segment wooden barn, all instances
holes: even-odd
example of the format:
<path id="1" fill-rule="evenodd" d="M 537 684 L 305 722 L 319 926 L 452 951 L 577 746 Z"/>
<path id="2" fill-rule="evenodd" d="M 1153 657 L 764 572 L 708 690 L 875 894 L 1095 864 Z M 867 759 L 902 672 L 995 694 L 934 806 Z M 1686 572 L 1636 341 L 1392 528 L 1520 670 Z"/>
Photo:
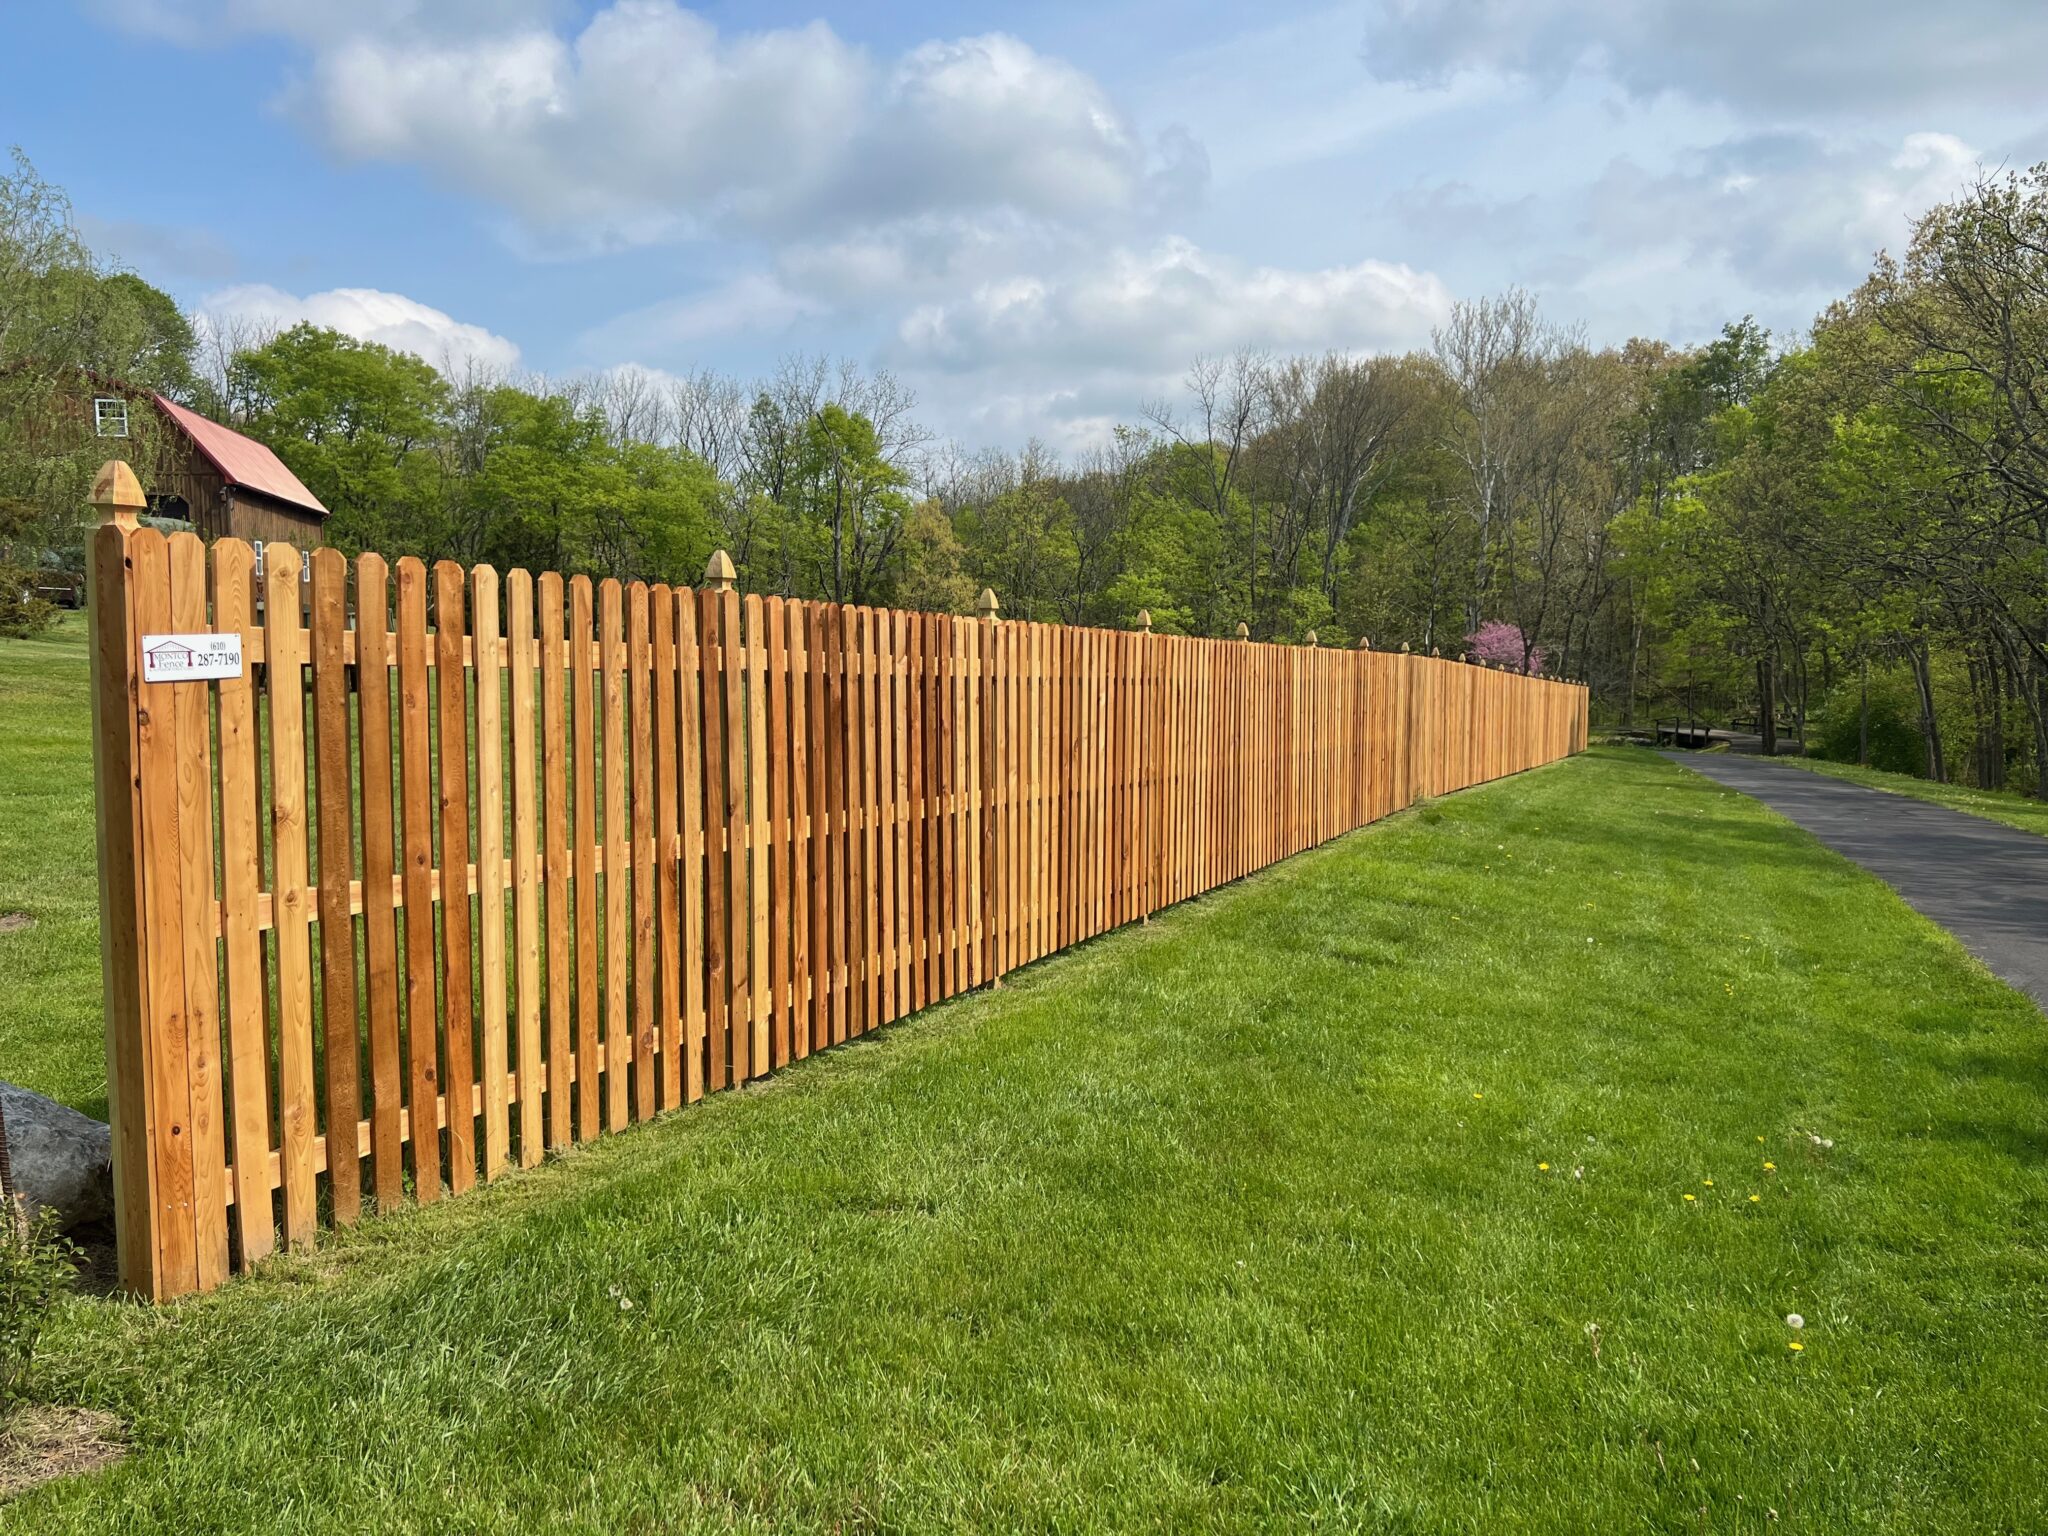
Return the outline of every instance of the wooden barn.
<path id="1" fill-rule="evenodd" d="M 328 510 L 269 447 L 158 395 L 150 398 L 172 430 L 164 467 L 150 493 L 151 510 L 161 516 L 184 518 L 205 538 L 234 537 L 257 543 L 284 541 L 303 551 L 322 545 Z"/>
<path id="2" fill-rule="evenodd" d="M 81 372 L 74 384 L 59 384 L 49 424 L 63 439 L 96 438 L 108 457 L 127 459 L 143 484 L 152 514 L 187 521 L 207 541 L 230 535 L 259 544 L 281 539 L 304 551 L 322 545 L 328 510 L 269 447 L 157 394 L 102 375 Z"/>

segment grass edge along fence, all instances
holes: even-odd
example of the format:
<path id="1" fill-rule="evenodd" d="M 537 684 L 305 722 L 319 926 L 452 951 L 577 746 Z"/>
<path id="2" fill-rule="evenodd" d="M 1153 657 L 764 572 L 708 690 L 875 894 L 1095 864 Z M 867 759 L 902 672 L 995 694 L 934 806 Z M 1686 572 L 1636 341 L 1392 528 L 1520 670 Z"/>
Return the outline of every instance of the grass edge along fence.
<path id="1" fill-rule="evenodd" d="M 736 593 L 722 553 L 702 590 L 339 554 L 267 545 L 261 581 L 248 543 L 107 526 L 91 542 L 91 642 L 106 1028 L 121 1284 L 149 1298 L 189 1293 L 375 1206 L 431 1200 L 742 1082 L 1412 804 L 1583 749 L 1588 716 L 1582 687 L 1434 658 L 1009 622 L 836 605 Z M 143 682 L 142 636 L 240 631 L 243 675 L 219 681 Z"/>

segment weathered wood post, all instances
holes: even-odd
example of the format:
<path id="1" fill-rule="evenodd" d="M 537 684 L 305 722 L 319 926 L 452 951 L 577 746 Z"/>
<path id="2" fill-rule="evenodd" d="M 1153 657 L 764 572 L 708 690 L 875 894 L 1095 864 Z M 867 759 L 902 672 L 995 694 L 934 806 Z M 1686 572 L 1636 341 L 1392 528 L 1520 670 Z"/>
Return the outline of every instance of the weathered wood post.
<path id="1" fill-rule="evenodd" d="M 107 1064 L 119 1284 L 126 1292 L 152 1300 L 164 1294 L 158 1248 L 155 1143 L 152 1107 L 153 1043 L 143 1009 L 146 924 L 140 869 L 142 826 L 137 715 L 138 640 L 133 628 L 128 541 L 147 502 L 130 467 L 110 459 L 96 476 L 91 494 L 99 524 L 89 542 L 87 606 L 105 1047 Z"/>

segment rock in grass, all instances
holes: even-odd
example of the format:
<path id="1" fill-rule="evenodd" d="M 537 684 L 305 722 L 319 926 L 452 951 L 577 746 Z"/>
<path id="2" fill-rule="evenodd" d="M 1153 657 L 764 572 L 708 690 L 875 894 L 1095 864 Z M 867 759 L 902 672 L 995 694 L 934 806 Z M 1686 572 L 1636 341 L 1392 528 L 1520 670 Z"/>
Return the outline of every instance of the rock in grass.
<path id="1" fill-rule="evenodd" d="M 112 1218 L 111 1127 L 40 1095 L 0 1081 L 0 1116 L 4 1116 L 13 1183 L 32 1218 L 45 1208 L 56 1210 L 65 1231 Z"/>

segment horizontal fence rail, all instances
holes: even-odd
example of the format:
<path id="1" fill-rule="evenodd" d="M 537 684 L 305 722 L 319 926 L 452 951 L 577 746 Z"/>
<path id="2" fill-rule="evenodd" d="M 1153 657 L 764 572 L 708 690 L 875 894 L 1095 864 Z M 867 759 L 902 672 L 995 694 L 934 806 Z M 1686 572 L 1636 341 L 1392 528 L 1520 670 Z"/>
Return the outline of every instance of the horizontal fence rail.
<path id="1" fill-rule="evenodd" d="M 1582 687 L 1403 653 L 1289 647 L 904 612 L 705 590 L 314 552 L 305 582 L 294 550 L 270 543 L 260 579 L 248 544 L 103 528 L 92 543 L 94 690 L 107 1033 L 123 1285 L 149 1297 L 189 1293 L 375 1206 L 435 1199 L 750 1079 L 1431 796 L 1552 761 L 1586 745 Z M 243 673 L 216 681 L 143 681 L 143 636 L 239 632 Z"/>

